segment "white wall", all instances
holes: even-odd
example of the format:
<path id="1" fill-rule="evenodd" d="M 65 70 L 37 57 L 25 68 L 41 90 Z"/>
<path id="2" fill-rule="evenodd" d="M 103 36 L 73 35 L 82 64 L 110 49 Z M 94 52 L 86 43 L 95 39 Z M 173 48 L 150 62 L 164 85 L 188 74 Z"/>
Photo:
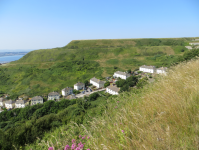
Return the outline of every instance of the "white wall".
<path id="1" fill-rule="evenodd" d="M 139 70 L 145 72 L 150 73 L 154 73 L 155 72 L 154 69 L 143 68 L 141 67 L 140 66 Z"/>
<path id="2" fill-rule="evenodd" d="M 72 90 L 64 92 L 66 91 L 64 90 L 62 90 L 62 95 L 65 96 L 72 94 L 73 94 Z"/>
<path id="3" fill-rule="evenodd" d="M 83 86 L 80 86 L 74 85 L 74 89 L 76 90 L 80 90 L 84 88 L 86 86 L 81 85 Z"/>
<path id="4" fill-rule="evenodd" d="M 118 95 L 120 93 L 110 90 L 112 89 L 106 88 L 106 92 L 113 95 Z"/>
<path id="5" fill-rule="evenodd" d="M 129 77 L 131 76 L 127 74 L 127 76 L 118 74 L 116 73 L 114 73 L 113 77 L 115 77 L 119 78 L 120 76 L 120 78 L 125 80 Z"/>
<path id="6" fill-rule="evenodd" d="M 157 69 L 157 74 L 165 74 L 167 73 L 163 70 L 161 70 Z"/>

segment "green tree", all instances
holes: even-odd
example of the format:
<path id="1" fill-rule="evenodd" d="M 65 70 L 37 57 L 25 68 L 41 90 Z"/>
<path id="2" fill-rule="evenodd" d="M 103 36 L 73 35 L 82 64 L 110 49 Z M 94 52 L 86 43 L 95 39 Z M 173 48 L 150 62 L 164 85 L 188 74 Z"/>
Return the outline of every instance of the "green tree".
<path id="1" fill-rule="evenodd" d="M 110 85 L 110 82 L 108 80 L 104 85 L 105 88 Z"/>
<path id="2" fill-rule="evenodd" d="M 84 81 L 85 86 L 88 86 L 89 85 L 89 81 L 87 80 Z"/>
<path id="3" fill-rule="evenodd" d="M 130 73 L 131 73 L 131 69 L 128 69 L 127 72 Z"/>

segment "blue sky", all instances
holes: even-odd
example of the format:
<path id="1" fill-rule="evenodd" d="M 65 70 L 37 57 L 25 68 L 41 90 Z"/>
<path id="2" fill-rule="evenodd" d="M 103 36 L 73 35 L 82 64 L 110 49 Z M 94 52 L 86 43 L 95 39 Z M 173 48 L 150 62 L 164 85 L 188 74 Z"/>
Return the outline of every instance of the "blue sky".
<path id="1" fill-rule="evenodd" d="M 86 39 L 111 39 L 134 38 L 156 38 L 179 37 L 199 37 L 199 0 L 99 0 L 22 0 L 0 0 L 0 51 L 5 50 L 26 49 L 42 49 L 66 46 L 71 40 Z"/>

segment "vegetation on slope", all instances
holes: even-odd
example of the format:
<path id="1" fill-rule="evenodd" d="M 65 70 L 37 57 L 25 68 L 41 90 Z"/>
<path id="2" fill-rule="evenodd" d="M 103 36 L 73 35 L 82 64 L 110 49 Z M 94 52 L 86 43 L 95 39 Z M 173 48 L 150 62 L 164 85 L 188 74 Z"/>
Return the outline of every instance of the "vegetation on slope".
<path id="1" fill-rule="evenodd" d="M 141 91 L 131 92 L 121 93 L 118 97 L 108 98 L 108 106 L 103 116 L 97 118 L 90 122 L 90 124 L 85 124 L 80 126 L 71 123 L 71 126 L 63 126 L 52 132 L 44 135 L 43 140 L 39 140 L 33 145 L 26 147 L 28 148 L 47 149 L 50 145 L 56 149 L 61 148 L 68 144 L 70 145 L 72 139 L 81 140 L 77 137 L 80 135 L 87 135 L 91 138 L 84 144 L 91 149 L 111 149 L 115 150 L 130 149 L 198 149 L 199 146 L 198 141 L 198 126 L 199 120 L 198 116 L 199 104 L 199 93 L 198 95 L 199 87 L 199 70 L 197 69 L 199 65 L 199 60 L 195 60 L 187 63 L 182 63 L 175 67 L 171 68 L 167 76 L 159 77 L 155 83 L 147 85 Z M 109 101 L 115 101 L 115 103 L 109 103 Z"/>
<path id="2" fill-rule="evenodd" d="M 188 51 L 184 46 L 190 39 L 183 38 L 179 39 L 137 39 L 115 40 L 93 40 L 73 41 L 64 47 L 44 50 L 37 50 L 29 53 L 19 60 L 11 63 L 6 66 L 0 66 L 0 93 L 5 93 L 10 95 L 10 98 L 16 98 L 17 96 L 24 95 L 31 97 L 37 95 L 46 96 L 49 92 L 56 91 L 60 91 L 67 86 L 72 86 L 79 81 L 83 82 L 95 76 L 96 77 L 101 79 L 104 77 L 112 75 L 115 71 L 119 70 L 122 71 L 138 69 L 142 65 L 154 65 L 158 67 L 165 66 L 169 66 L 179 60 L 179 57 Z"/>

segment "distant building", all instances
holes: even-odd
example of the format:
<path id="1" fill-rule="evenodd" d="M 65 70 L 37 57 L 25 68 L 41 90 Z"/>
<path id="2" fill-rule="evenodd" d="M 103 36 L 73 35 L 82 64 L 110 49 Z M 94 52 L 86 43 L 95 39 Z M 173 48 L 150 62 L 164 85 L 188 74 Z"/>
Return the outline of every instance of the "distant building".
<path id="1" fill-rule="evenodd" d="M 155 73 L 156 71 L 156 67 L 154 66 L 148 66 L 144 65 L 140 67 L 139 70 L 140 71 L 142 71 L 148 73 Z"/>
<path id="2" fill-rule="evenodd" d="M 85 88 L 85 84 L 80 82 L 79 82 L 75 84 L 74 87 L 75 90 L 80 90 Z"/>
<path id="3" fill-rule="evenodd" d="M 156 73 L 159 74 L 166 74 L 167 68 L 168 67 L 159 67 L 161 68 L 157 68 Z"/>
<path id="4" fill-rule="evenodd" d="M 4 107 L 5 103 L 6 100 L 4 98 L 0 98 L 0 107 Z"/>
<path id="5" fill-rule="evenodd" d="M 73 94 L 73 89 L 71 87 L 67 87 L 63 89 L 62 90 L 62 95 L 65 96 L 69 96 L 67 95 Z"/>
<path id="6" fill-rule="evenodd" d="M 90 80 L 90 84 L 91 84 L 97 87 L 97 88 L 101 88 L 104 87 L 104 82 L 94 77 L 91 79 Z"/>
<path id="7" fill-rule="evenodd" d="M 109 86 L 107 87 L 106 88 L 106 92 L 113 95 L 118 95 L 120 90 L 121 89 L 115 86 Z"/>
<path id="8" fill-rule="evenodd" d="M 32 98 L 31 101 L 31 105 L 39 104 L 43 104 L 43 98 L 40 96 L 36 96 Z"/>
<path id="9" fill-rule="evenodd" d="M 191 45 L 199 45 L 199 43 L 188 43 Z"/>
<path id="10" fill-rule="evenodd" d="M 7 101 L 5 101 L 5 108 L 8 109 L 13 109 L 15 106 L 15 101 L 9 100 Z"/>
<path id="11" fill-rule="evenodd" d="M 126 80 L 129 76 L 130 78 L 130 74 L 124 72 L 118 71 L 114 73 L 113 77 L 115 77 L 120 78 Z"/>
<path id="12" fill-rule="evenodd" d="M 48 100 L 59 100 L 60 98 L 60 94 L 57 92 L 52 92 L 48 94 Z"/>
<path id="13" fill-rule="evenodd" d="M 25 100 L 17 100 L 15 103 L 15 108 L 23 108 L 29 105 L 29 102 Z"/>
<path id="14" fill-rule="evenodd" d="M 190 46 L 186 46 L 184 47 L 190 50 L 193 48 Z"/>

